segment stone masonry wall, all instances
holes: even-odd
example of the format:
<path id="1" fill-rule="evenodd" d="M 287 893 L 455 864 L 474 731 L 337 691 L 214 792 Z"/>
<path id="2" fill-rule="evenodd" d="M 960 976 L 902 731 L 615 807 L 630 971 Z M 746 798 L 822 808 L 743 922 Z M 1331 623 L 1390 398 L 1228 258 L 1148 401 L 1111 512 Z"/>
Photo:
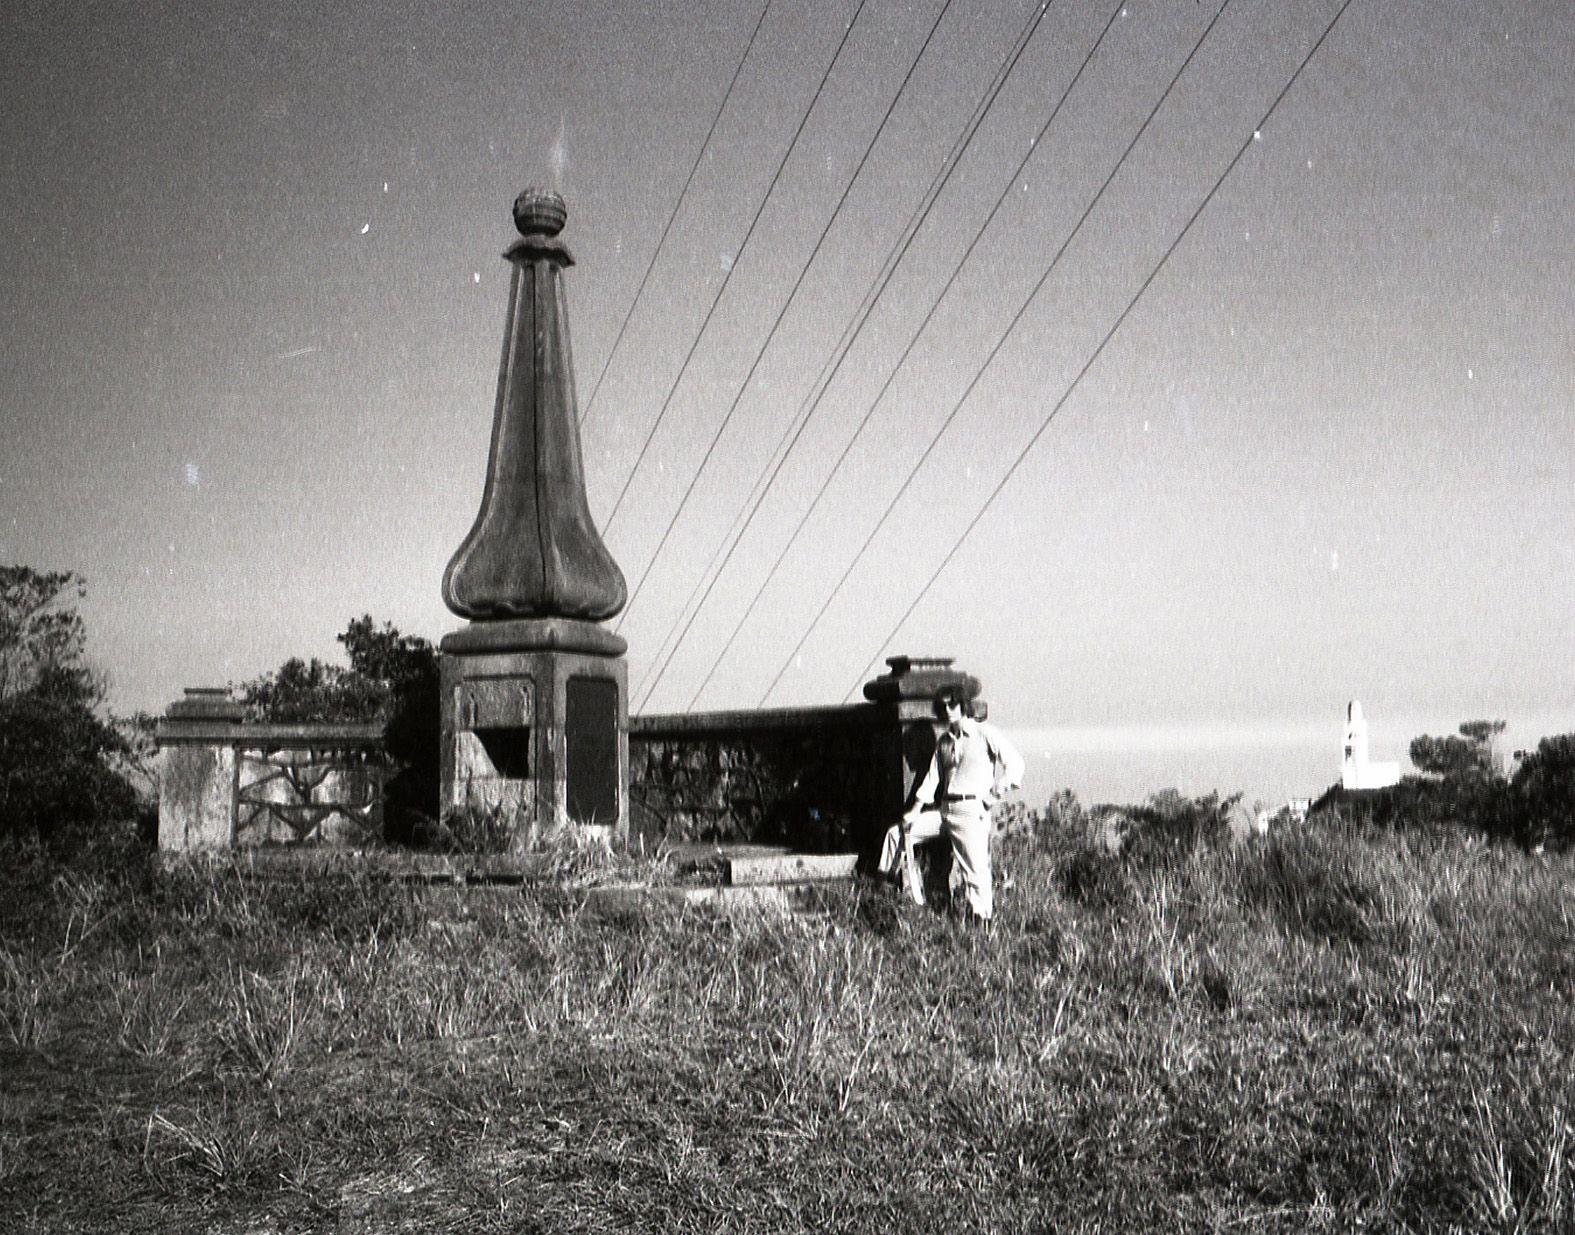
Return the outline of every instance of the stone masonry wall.
<path id="1" fill-rule="evenodd" d="M 631 833 L 651 842 L 740 841 L 782 844 L 806 851 L 868 851 L 901 808 L 903 788 L 901 739 L 893 710 L 869 704 L 845 707 L 630 717 Z"/>

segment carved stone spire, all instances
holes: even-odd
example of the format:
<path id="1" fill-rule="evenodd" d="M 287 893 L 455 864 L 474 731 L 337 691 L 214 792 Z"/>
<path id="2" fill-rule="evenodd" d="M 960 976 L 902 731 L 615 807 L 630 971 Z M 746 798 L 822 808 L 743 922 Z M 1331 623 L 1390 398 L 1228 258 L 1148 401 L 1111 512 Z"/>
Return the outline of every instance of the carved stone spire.
<path id="1" fill-rule="evenodd" d="M 484 494 L 476 521 L 444 571 L 443 601 L 455 613 L 475 621 L 529 618 L 561 618 L 598 621 L 617 615 L 627 601 L 627 584 L 592 520 L 586 497 L 562 270 L 574 260 L 556 236 L 566 222 L 566 205 L 556 193 L 526 189 L 514 203 L 514 219 L 522 238 L 505 255 L 514 267 Z"/>

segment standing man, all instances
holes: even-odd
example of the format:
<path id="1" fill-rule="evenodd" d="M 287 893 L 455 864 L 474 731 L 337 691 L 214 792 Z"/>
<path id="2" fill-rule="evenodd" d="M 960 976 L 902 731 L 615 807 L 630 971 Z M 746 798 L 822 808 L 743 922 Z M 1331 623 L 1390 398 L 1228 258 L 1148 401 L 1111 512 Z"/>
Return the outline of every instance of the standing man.
<path id="1" fill-rule="evenodd" d="M 984 921 L 994 915 L 990 847 L 990 810 L 1007 792 L 1020 787 L 1025 766 L 1021 755 L 995 726 L 973 718 L 963 690 L 956 686 L 944 686 L 936 693 L 936 714 L 945 721 L 930 764 L 902 821 L 887 831 L 879 868 L 889 874 L 904 864 L 903 881 L 910 898 L 923 905 L 922 883 L 913 862 L 913 846 L 946 833 L 951 841 L 954 865 L 964 882 L 971 912 Z"/>

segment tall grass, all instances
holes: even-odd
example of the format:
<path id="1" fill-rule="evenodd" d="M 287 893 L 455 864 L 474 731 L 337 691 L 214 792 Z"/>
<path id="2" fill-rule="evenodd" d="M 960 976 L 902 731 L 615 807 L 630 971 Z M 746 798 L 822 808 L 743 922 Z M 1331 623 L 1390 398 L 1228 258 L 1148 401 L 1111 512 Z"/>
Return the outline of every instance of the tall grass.
<path id="1" fill-rule="evenodd" d="M 827 896 L 815 919 L 660 910 L 604 922 L 558 896 L 403 885 L 348 868 L 321 878 L 260 879 L 229 863 L 58 872 L 13 863 L 0 890 L 0 1229 L 153 1231 L 247 1225 L 304 1230 L 414 1220 L 431 1229 L 940 1229 L 1571 1230 L 1575 1156 L 1575 865 L 1422 833 L 1369 834 L 1334 820 L 1231 847 L 1210 834 L 1108 854 L 1076 829 L 1044 826 L 1002 844 L 996 925 L 983 930 L 862 883 Z"/>

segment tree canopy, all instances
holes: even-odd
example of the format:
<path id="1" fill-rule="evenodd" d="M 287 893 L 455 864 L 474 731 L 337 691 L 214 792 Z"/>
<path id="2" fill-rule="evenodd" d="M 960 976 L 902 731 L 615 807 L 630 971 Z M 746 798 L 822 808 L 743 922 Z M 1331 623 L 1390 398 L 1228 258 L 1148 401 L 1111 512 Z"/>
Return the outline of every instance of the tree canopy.
<path id="1" fill-rule="evenodd" d="M 1449 780 L 1470 780 L 1493 779 L 1501 776 L 1494 759 L 1494 741 L 1507 728 L 1504 720 L 1474 720 L 1460 724 L 1457 735 L 1441 737 L 1422 735 L 1412 740 L 1409 749 L 1410 760 L 1419 771 Z"/>
<path id="2" fill-rule="evenodd" d="M 238 686 L 236 694 L 253 719 L 284 723 L 321 722 L 382 722 L 385 726 L 385 749 L 400 768 L 386 789 L 391 835 L 399 838 L 408 833 L 418 819 L 429 819 L 437 815 L 439 734 L 438 664 L 436 650 L 424 637 L 403 635 L 390 622 L 377 623 L 369 614 L 351 620 L 336 640 L 344 647 L 349 666 L 291 658 L 278 669 Z"/>
<path id="3" fill-rule="evenodd" d="M 74 603 L 85 595 L 85 585 L 72 572 L 40 572 L 24 565 L 0 566 L 0 701 L 31 691 L 42 682 L 53 695 L 78 687 L 86 693 L 92 686 L 91 675 L 83 662 L 86 629 Z"/>

